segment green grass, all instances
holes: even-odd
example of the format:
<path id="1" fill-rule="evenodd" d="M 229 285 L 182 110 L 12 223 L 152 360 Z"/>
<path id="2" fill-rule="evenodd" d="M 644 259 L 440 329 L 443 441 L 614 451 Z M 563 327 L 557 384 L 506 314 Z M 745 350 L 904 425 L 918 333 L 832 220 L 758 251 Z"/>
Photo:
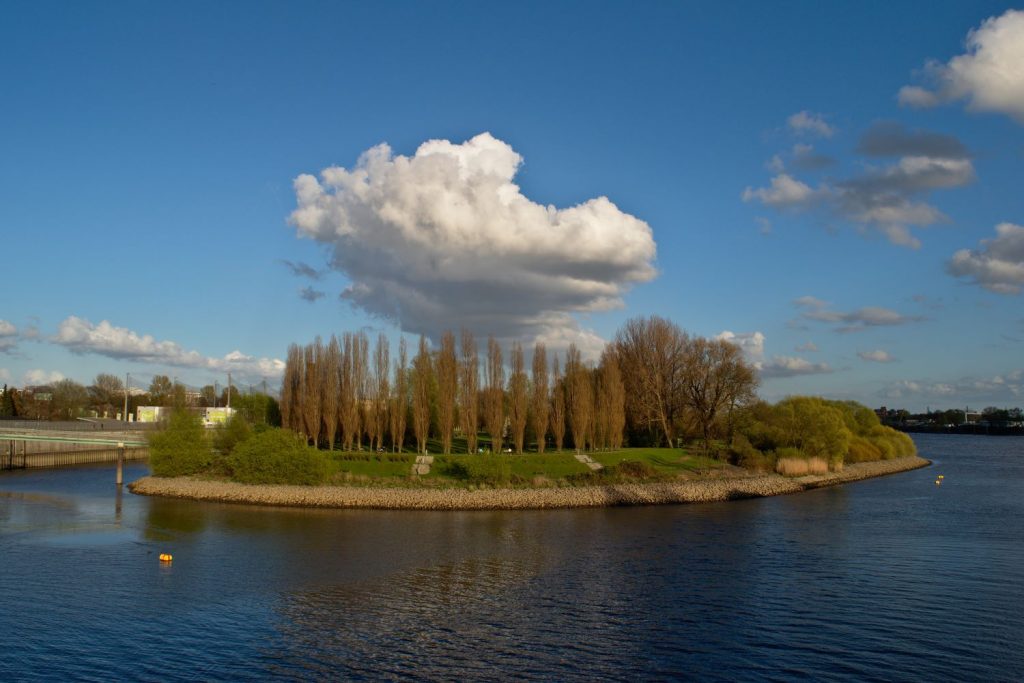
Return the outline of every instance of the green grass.
<path id="1" fill-rule="evenodd" d="M 648 448 L 634 448 L 617 451 L 591 453 L 590 458 L 606 466 L 616 465 L 624 461 L 636 461 L 645 462 L 660 473 L 668 475 L 675 475 L 698 472 L 725 467 L 726 463 L 703 455 L 693 450 L 686 449 Z"/>
<path id="2" fill-rule="evenodd" d="M 410 454 L 396 454 L 384 453 L 376 454 L 368 452 L 345 453 L 336 451 L 329 453 L 332 465 L 336 472 L 359 477 L 381 478 L 407 477 L 410 473 L 416 455 Z"/>
<path id="3" fill-rule="evenodd" d="M 328 453 L 335 483 L 399 486 L 456 487 L 474 486 L 484 483 L 494 486 L 530 487 L 539 479 L 558 485 L 578 485 L 612 483 L 623 477 L 634 482 L 632 476 L 617 472 L 614 466 L 626 461 L 637 461 L 649 466 L 654 481 L 702 473 L 728 466 L 724 462 L 703 456 L 696 447 L 690 449 L 638 448 L 589 453 L 591 458 L 611 469 L 594 474 L 583 464 L 576 460 L 571 450 L 550 451 L 543 453 L 481 455 L 465 453 L 465 442 L 453 444 L 453 455 L 441 455 L 439 444 L 431 440 L 427 449 L 434 458 L 434 463 L 427 475 L 411 475 L 416 453 L 407 451 L 400 454 L 372 452 L 368 450 L 353 452 L 332 451 Z"/>

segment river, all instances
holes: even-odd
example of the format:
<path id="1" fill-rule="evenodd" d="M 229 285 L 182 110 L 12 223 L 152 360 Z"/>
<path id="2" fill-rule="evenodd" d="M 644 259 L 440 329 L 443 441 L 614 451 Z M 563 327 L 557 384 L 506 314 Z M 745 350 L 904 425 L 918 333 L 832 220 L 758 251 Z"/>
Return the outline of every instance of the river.
<path id="1" fill-rule="evenodd" d="M 0 473 L 0 680 L 351 679 L 489 680 L 514 678 L 577 679 L 1024 681 L 1024 437 L 915 435 L 921 454 L 936 463 L 930 468 L 789 496 L 698 505 L 553 511 L 436 512 L 269 509 L 116 495 L 112 466 Z M 147 473 L 143 464 L 126 469 L 128 481 Z M 163 551 L 175 556 L 170 566 L 157 561 Z"/>

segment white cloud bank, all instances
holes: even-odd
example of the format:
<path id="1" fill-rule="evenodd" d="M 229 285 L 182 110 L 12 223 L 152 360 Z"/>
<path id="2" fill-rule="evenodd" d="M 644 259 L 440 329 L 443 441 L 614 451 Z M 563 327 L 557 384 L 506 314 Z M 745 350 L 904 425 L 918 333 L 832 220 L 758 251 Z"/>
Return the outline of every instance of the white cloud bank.
<path id="1" fill-rule="evenodd" d="M 932 107 L 945 102 L 966 99 L 969 110 L 1003 113 L 1024 124 L 1024 11 L 1008 10 L 1002 16 L 988 18 L 977 28 L 970 31 L 966 39 L 966 52 L 953 58 L 946 64 L 930 62 L 926 65 L 925 76 L 933 87 L 905 86 L 899 91 L 898 98 L 901 105 L 915 107 Z"/>
<path id="2" fill-rule="evenodd" d="M 989 377 L 966 377 L 951 381 L 911 380 L 900 380 L 889 385 L 880 392 L 881 396 L 892 399 L 908 399 L 917 397 L 928 399 L 946 399 L 949 405 L 971 401 L 981 401 L 988 404 L 1013 403 L 1024 397 L 1024 370 L 1017 370 Z"/>
<path id="3" fill-rule="evenodd" d="M 1024 227 L 1008 223 L 1002 223 L 996 227 L 996 238 L 981 240 L 982 248 L 977 250 L 963 249 L 956 252 L 947 264 L 947 271 L 955 277 L 965 277 L 991 291 L 1002 294 L 1013 295 L 1019 294 L 1024 286 Z"/>
<path id="4" fill-rule="evenodd" d="M 403 329 L 436 337 L 444 330 L 466 327 L 482 335 L 492 334 L 501 338 L 536 338 L 554 345 L 574 341 L 586 349 L 601 345 L 600 339 L 580 327 L 573 314 L 615 309 L 629 285 L 653 279 L 656 247 L 649 224 L 618 209 L 607 197 L 599 197 L 567 209 L 541 205 L 525 197 L 513 180 L 523 160 L 509 145 L 485 132 L 461 144 L 436 139 L 423 143 L 411 157 L 395 155 L 385 143 L 366 151 L 351 170 L 334 166 L 323 170 L 319 179 L 303 173 L 294 182 L 298 205 L 289 220 L 299 234 L 332 247 L 331 265 L 352 281 L 341 297 L 369 313 L 398 322 Z"/>
<path id="5" fill-rule="evenodd" d="M 57 334 L 49 340 L 77 354 L 94 353 L 112 358 L 221 372 L 231 372 L 242 378 L 278 378 L 283 374 L 284 362 L 278 359 L 251 357 L 236 350 L 221 358 L 207 357 L 196 351 L 187 351 L 173 341 L 160 341 L 149 335 L 140 335 L 129 329 L 115 326 L 105 320 L 97 324 L 75 316 L 70 316 L 60 323 Z"/>
<path id="6" fill-rule="evenodd" d="M 829 303 L 811 296 L 798 297 L 794 302 L 795 307 L 804 309 L 800 316 L 807 320 L 836 324 L 835 332 L 844 333 L 862 331 L 871 327 L 896 326 L 923 321 L 925 317 L 905 315 L 888 308 L 873 306 L 864 307 L 850 312 L 844 312 L 832 310 Z"/>

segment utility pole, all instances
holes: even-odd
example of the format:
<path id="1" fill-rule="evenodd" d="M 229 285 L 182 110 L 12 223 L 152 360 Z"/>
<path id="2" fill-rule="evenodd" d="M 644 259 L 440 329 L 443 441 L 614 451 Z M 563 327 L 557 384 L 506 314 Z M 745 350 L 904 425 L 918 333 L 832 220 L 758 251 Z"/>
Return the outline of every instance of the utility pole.
<path id="1" fill-rule="evenodd" d="M 126 373 L 125 391 L 124 400 L 124 405 L 123 420 L 128 423 L 128 402 L 129 398 L 130 378 L 130 373 Z"/>
<path id="2" fill-rule="evenodd" d="M 231 386 L 232 388 L 231 381 L 231 374 L 229 371 L 227 374 L 228 381 L 227 394 L 227 403 L 226 407 L 230 413 Z"/>

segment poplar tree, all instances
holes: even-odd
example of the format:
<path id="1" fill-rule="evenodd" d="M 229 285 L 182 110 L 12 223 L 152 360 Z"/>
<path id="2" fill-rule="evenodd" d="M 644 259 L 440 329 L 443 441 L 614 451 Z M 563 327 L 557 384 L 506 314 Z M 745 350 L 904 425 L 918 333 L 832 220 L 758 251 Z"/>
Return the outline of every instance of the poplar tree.
<path id="1" fill-rule="evenodd" d="M 427 450 L 427 442 L 429 434 L 430 418 L 430 389 L 432 370 L 432 365 L 426 338 L 421 335 L 419 342 L 419 351 L 413 362 L 413 368 L 412 405 L 414 434 L 417 440 L 417 452 L 425 454 Z"/>
<path id="2" fill-rule="evenodd" d="M 500 345 L 492 335 L 488 340 L 487 360 L 486 385 L 484 396 L 484 418 L 492 443 L 492 452 L 500 452 L 503 441 L 504 419 L 504 373 L 502 353 Z"/>
<path id="3" fill-rule="evenodd" d="M 563 447 L 565 431 L 565 381 L 561 375 L 557 352 L 554 357 L 553 368 L 553 382 L 550 417 L 551 421 L 551 431 L 555 441 L 556 450 L 561 451 Z"/>
<path id="4" fill-rule="evenodd" d="M 394 369 L 395 373 L 390 410 L 390 426 L 393 448 L 397 454 L 402 451 L 404 443 L 408 405 L 407 358 L 407 343 L 403 336 L 399 344 L 399 357 Z"/>
<path id="5" fill-rule="evenodd" d="M 314 343 L 306 346 L 304 350 L 302 404 L 302 413 L 307 440 L 311 441 L 314 446 L 318 444 L 321 424 L 321 384 L 318 369 L 320 358 L 322 354 L 322 342 L 318 336 Z"/>
<path id="6" fill-rule="evenodd" d="M 296 432 L 305 432 L 302 426 L 301 389 L 302 382 L 301 377 L 303 358 L 302 349 L 294 343 L 288 347 L 286 364 L 282 384 L 282 392 L 281 409 L 283 426 Z"/>
<path id="7" fill-rule="evenodd" d="M 537 453 L 544 453 L 546 434 L 548 430 L 549 412 L 549 380 L 547 368 L 547 358 L 545 345 L 538 341 L 535 345 L 532 362 L 532 380 L 531 407 L 532 425 L 537 441 Z"/>
<path id="8" fill-rule="evenodd" d="M 389 377 L 390 371 L 390 345 L 387 337 L 382 332 L 378 337 L 374 354 L 374 389 L 373 394 L 374 414 L 375 450 L 383 450 L 385 433 L 388 425 L 388 406 L 390 395 Z"/>
<path id="9" fill-rule="evenodd" d="M 477 345 L 474 336 L 469 330 L 463 329 L 461 337 L 461 360 L 459 370 L 459 413 L 460 427 L 467 440 L 467 449 L 469 453 L 477 453 L 478 408 L 479 392 L 479 362 Z"/>
<path id="10" fill-rule="evenodd" d="M 352 451 L 359 427 L 358 422 L 358 409 L 355 385 L 355 338 L 353 334 L 346 332 L 343 337 L 342 348 L 341 390 L 339 404 L 340 418 L 343 430 L 344 450 Z"/>
<path id="11" fill-rule="evenodd" d="M 447 455 L 451 453 L 452 437 L 456 414 L 456 401 L 458 393 L 458 361 L 456 355 L 455 338 L 453 333 L 449 331 L 444 333 L 441 340 L 440 350 L 437 357 L 437 373 L 438 394 L 437 399 L 438 421 L 443 453 Z"/>
<path id="12" fill-rule="evenodd" d="M 341 350 L 336 336 L 332 335 L 324 353 L 321 371 L 322 390 L 321 395 L 322 407 L 321 412 L 327 446 L 328 450 L 333 450 L 338 426 L 338 409 L 340 390 L 340 374 Z"/>
<path id="13" fill-rule="evenodd" d="M 509 415 L 512 439 L 516 453 L 521 454 L 523 450 L 528 404 L 528 389 L 523 350 L 519 342 L 513 342 L 510 361 L 511 367 L 511 372 L 509 380 Z"/>
<path id="14" fill-rule="evenodd" d="M 580 352 L 574 344 L 570 344 L 567 354 L 565 383 L 566 387 L 566 401 L 572 433 L 574 448 L 579 452 L 585 448 L 585 440 L 589 430 L 592 416 L 592 389 L 587 368 L 583 365 Z"/>

